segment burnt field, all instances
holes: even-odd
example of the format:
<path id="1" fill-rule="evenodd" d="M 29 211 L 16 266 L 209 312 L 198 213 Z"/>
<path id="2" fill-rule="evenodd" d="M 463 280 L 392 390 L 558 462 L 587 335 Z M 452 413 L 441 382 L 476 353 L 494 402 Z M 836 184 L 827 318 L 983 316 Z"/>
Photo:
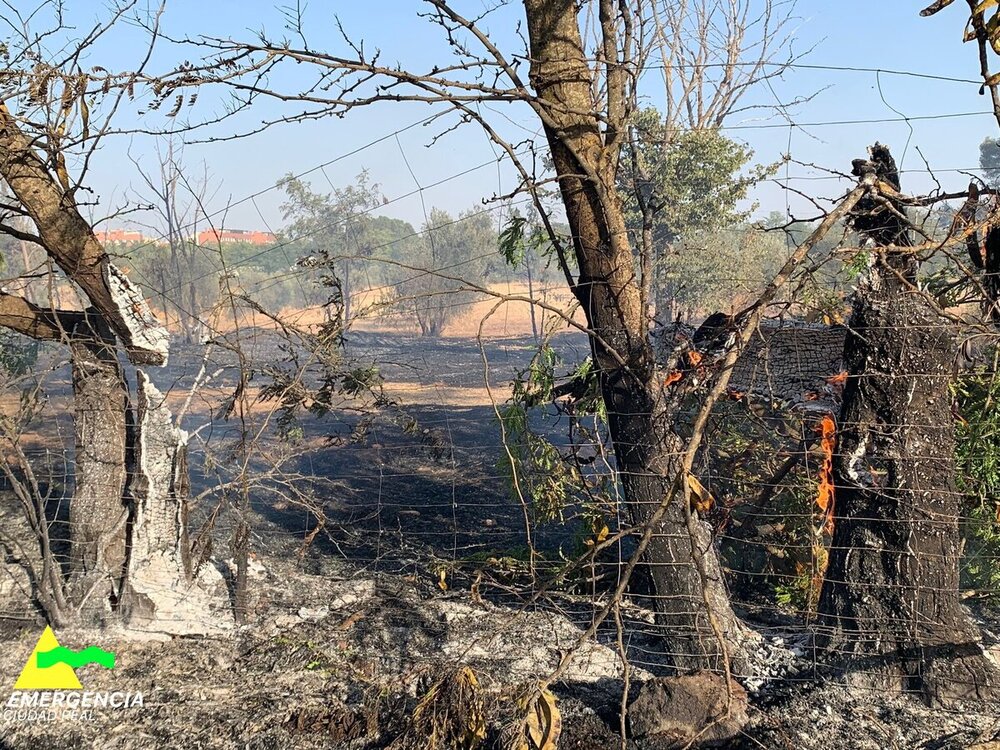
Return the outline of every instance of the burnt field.
<path id="1" fill-rule="evenodd" d="M 331 481 L 334 488 L 322 500 L 331 533 L 325 538 L 359 563 L 391 569 L 412 558 L 414 553 L 455 560 L 478 557 L 522 555 L 525 548 L 525 511 L 514 495 L 509 472 L 503 464 L 504 451 L 498 412 L 510 395 L 510 380 L 528 366 L 538 347 L 530 337 L 479 341 L 474 339 L 437 339 L 360 333 L 349 336 L 347 356 L 360 365 L 377 364 L 391 407 L 359 414 L 350 406 L 321 418 L 307 417 L 300 422 L 302 444 L 314 446 L 293 463 L 297 472 Z M 256 510 L 292 535 L 301 535 L 312 521 L 298 510 L 279 510 L 262 498 Z M 586 338 L 563 334 L 552 343 L 569 370 L 587 355 Z M 534 420 L 533 427 L 558 444 L 566 441 L 566 424 L 551 415 Z M 552 550 L 567 540 L 567 528 L 542 528 L 535 545 Z"/>
<path id="2" fill-rule="evenodd" d="M 239 747 L 363 747 L 357 716 L 388 737 L 398 730 L 396 705 L 369 707 L 372 696 L 418 685 L 419 676 L 450 658 L 466 658 L 490 685 L 506 685 L 555 668 L 566 647 L 591 623 L 602 594 L 569 587 L 526 609 L 496 605 L 521 603 L 527 579 L 510 566 L 523 563 L 526 537 L 524 514 L 500 465 L 504 443 L 491 395 L 499 407 L 508 396 L 510 380 L 530 363 L 536 347 L 530 338 L 492 339 L 424 339 L 404 335 L 354 334 L 347 343 L 348 356 L 358 367 L 377 362 L 391 405 L 379 410 L 342 408 L 323 417 L 305 416 L 293 437 L 280 436 L 273 403 L 252 400 L 245 425 L 218 410 L 239 381 L 237 355 L 219 347 L 175 347 L 170 364 L 151 373 L 189 432 L 193 531 L 222 509 L 212 530 L 215 565 L 231 573 L 229 540 L 236 515 L 231 492 L 216 489 L 233 480 L 240 436 L 244 430 L 254 436 L 250 455 L 253 625 L 237 629 L 232 638 L 128 644 L 118 682 L 146 692 L 149 710 L 71 727 L 64 724 L 25 725 L 9 733 L 10 747 L 81 746 L 145 747 L 151 736 L 164 746 Z M 748 674 L 735 674 L 753 697 L 749 725 L 729 747 L 964 747 L 992 732 L 996 715 L 986 710 L 942 715 L 900 695 L 874 703 L 869 695 L 814 681 L 817 665 L 801 622 L 756 608 L 740 611 L 758 634 Z M 622 681 L 615 625 L 605 622 L 555 690 L 563 717 L 565 746 L 596 750 L 617 745 Z M 45 377 L 44 410 L 29 432 L 33 453 L 51 467 L 53 513 L 60 514 L 72 490 L 72 475 L 57 473 L 72 463 L 71 396 L 68 368 L 53 362 L 35 371 Z M 640 596 L 623 600 L 623 623 L 633 681 L 669 674 L 662 630 Z M 578 527 L 569 508 L 566 523 L 532 524 L 535 547 L 553 564 L 579 553 Z M 257 374 L 287 354 L 274 334 L 261 331 L 247 337 L 243 353 Z M 586 339 L 565 335 L 552 341 L 567 371 L 586 355 Z M 278 464 L 284 477 L 316 498 L 313 510 L 290 503 L 279 482 L 266 480 Z M 565 424 L 550 413 L 531 426 L 558 444 L 567 442 Z M 12 672 L 21 666 L 30 643 L 18 643 L 0 666 Z M 183 406 L 202 367 L 211 376 Z M 111 676 L 88 673 L 88 686 L 112 685 Z M 250 379 L 249 392 L 258 395 L 263 375 Z M 474 579 L 477 567 L 488 569 L 481 588 Z M 447 570 L 447 591 L 436 584 L 441 569 Z M 21 619 L 19 626 L 30 640 L 36 630 Z M 189 677 L 192 663 L 202 672 L 196 685 Z M 115 635 L 97 641 L 121 649 Z M 655 747 L 628 740 L 629 749 Z"/>
<path id="3" fill-rule="evenodd" d="M 299 412 L 293 430 L 279 424 L 279 403 L 259 398 L 271 367 L 287 367 L 288 343 L 269 330 L 243 330 L 239 343 L 250 377 L 247 388 L 250 405 L 245 422 L 224 410 L 239 381 L 239 357 L 234 347 L 175 344 L 168 365 L 148 372 L 191 437 L 189 448 L 193 534 L 212 516 L 214 544 L 224 549 L 233 520 L 231 484 L 240 464 L 241 437 L 246 434 L 254 546 L 262 552 L 285 554 L 311 547 L 307 560 L 326 555 L 344 556 L 361 567 L 395 571 L 410 566 L 417 557 L 453 560 L 523 557 L 526 549 L 525 509 L 512 491 L 497 412 L 509 397 L 511 380 L 528 366 L 538 347 L 531 337 L 494 339 L 456 338 L 431 339 L 402 334 L 350 333 L 344 353 L 354 368 L 377 367 L 388 404 L 377 408 L 367 401 L 347 399 L 326 415 Z M 53 517 L 59 517 L 72 493 L 72 390 L 68 365 L 43 351 L 38 368 L 40 411 L 23 432 L 27 454 L 45 466 L 40 475 L 51 500 Z M 573 542 L 574 524 L 553 523 L 532 530 L 535 548 L 552 553 Z M 586 337 L 561 333 L 551 343 L 563 363 L 556 372 L 570 371 L 588 355 Z M 551 412 L 532 419 L 532 428 L 558 445 L 567 441 L 566 421 Z M 291 501 L 282 487 L 290 484 L 310 499 L 311 509 Z"/>

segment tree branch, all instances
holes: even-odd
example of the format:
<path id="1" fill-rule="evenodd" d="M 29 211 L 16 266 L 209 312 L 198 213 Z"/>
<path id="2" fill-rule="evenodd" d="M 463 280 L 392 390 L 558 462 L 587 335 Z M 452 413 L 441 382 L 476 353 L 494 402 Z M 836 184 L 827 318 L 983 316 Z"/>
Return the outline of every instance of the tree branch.
<path id="1" fill-rule="evenodd" d="M 0 292 L 0 325 L 37 340 L 62 340 L 69 337 L 75 326 L 85 319 L 86 313 L 79 311 L 49 309 L 38 306 L 18 296 Z"/>
<path id="2" fill-rule="evenodd" d="M 161 364 L 166 361 L 168 334 L 153 316 L 139 290 L 131 286 L 126 277 L 113 266 L 89 224 L 80 213 L 67 180 L 61 185 L 35 150 L 34 142 L 24 133 L 5 103 L 0 102 L 0 175 L 7 183 L 38 229 L 38 236 L 33 238 L 83 291 L 120 338 L 134 363 Z"/>

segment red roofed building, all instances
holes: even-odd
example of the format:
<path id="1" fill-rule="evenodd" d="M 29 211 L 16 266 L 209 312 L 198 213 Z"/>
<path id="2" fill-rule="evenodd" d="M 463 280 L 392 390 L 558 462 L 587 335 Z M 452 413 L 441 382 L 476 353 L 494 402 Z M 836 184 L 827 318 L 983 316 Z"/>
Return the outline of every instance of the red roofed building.
<path id="1" fill-rule="evenodd" d="M 276 238 L 273 233 L 253 230 L 224 230 L 210 229 L 198 233 L 196 239 L 197 244 L 205 246 L 216 246 L 221 244 L 244 243 L 257 246 L 270 245 L 276 243 Z"/>
<path id="2" fill-rule="evenodd" d="M 109 245 L 135 243 L 147 241 L 141 231 L 136 231 L 120 229 L 112 229 L 110 230 L 98 231 L 95 233 L 99 241 L 105 245 Z"/>

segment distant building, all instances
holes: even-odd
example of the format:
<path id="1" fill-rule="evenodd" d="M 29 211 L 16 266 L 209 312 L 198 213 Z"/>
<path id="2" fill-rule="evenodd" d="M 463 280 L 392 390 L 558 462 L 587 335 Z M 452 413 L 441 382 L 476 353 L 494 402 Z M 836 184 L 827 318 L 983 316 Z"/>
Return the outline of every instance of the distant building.
<path id="1" fill-rule="evenodd" d="M 270 245 L 276 243 L 276 237 L 273 233 L 254 230 L 246 230 L 230 229 L 226 230 L 208 229 L 197 234 L 196 239 L 197 244 L 205 246 L 216 246 L 220 244 L 246 243 L 250 245 L 261 246 Z"/>
<path id="2" fill-rule="evenodd" d="M 124 244 L 146 242 L 147 238 L 139 231 L 120 229 L 111 229 L 96 232 L 97 239 L 104 245 L 119 245 Z"/>
<path id="3" fill-rule="evenodd" d="M 217 247 L 221 244 L 229 244 L 244 243 L 255 246 L 269 246 L 277 243 L 275 235 L 269 232 L 253 230 L 229 229 L 224 230 L 210 229 L 198 233 L 190 239 L 203 246 L 212 247 Z M 123 245 L 135 243 L 142 243 L 150 245 L 166 245 L 166 239 L 162 237 L 149 237 L 137 230 L 128 230 L 119 228 L 95 231 L 96 238 L 104 245 Z"/>

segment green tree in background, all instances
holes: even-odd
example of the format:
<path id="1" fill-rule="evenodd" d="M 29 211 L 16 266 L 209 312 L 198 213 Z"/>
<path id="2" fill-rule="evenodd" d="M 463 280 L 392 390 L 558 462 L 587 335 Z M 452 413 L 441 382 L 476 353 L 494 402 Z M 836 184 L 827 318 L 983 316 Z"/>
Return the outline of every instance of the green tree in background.
<path id="1" fill-rule="evenodd" d="M 747 220 L 756 205 L 745 203 L 750 188 L 773 171 L 774 167 L 749 167 L 753 156 L 752 149 L 725 136 L 715 127 L 684 130 L 670 126 L 655 108 L 637 111 L 632 121 L 629 151 L 619 171 L 618 186 L 627 210 L 627 223 L 635 247 L 651 247 L 655 256 L 640 266 L 653 268 L 653 275 L 645 281 L 649 291 L 647 299 L 670 307 L 671 318 L 677 313 L 682 288 L 690 289 L 706 278 L 686 280 L 685 269 L 692 261 L 703 270 L 725 271 L 728 278 L 735 275 L 721 263 L 726 259 L 721 256 L 711 269 L 714 244 L 704 242 L 707 233 L 738 226 Z M 698 234 L 699 241 L 686 244 L 680 240 L 691 239 Z M 699 253 L 697 258 L 681 257 L 693 251 Z M 648 242 L 639 241 L 644 232 Z"/>
<path id="2" fill-rule="evenodd" d="M 362 268 L 364 259 L 370 257 L 372 244 L 367 232 L 373 221 L 369 211 L 382 204 L 382 196 L 378 186 L 370 182 L 367 172 L 363 171 L 358 175 L 354 184 L 325 193 L 314 192 L 309 183 L 289 174 L 279 182 L 288 197 L 281 207 L 285 221 L 289 222 L 283 233 L 283 239 L 292 243 L 301 257 L 299 265 L 319 270 L 321 282 L 330 292 L 326 300 L 310 300 L 312 304 L 342 301 L 344 321 L 351 319 L 351 297 L 355 282 L 354 275 Z"/>
<path id="3" fill-rule="evenodd" d="M 366 280 L 372 286 L 384 289 L 393 286 L 409 275 L 408 271 L 400 266 L 419 256 L 423 249 L 423 236 L 408 222 L 398 218 L 383 216 L 372 217 L 366 228 L 367 244 L 371 253 L 364 272 Z"/>
<path id="4" fill-rule="evenodd" d="M 689 230 L 673 247 L 673 252 L 661 261 L 657 278 L 663 299 L 670 300 L 674 310 L 685 310 L 689 312 L 732 311 L 746 306 L 757 296 L 781 265 L 789 252 L 785 237 L 778 232 L 767 232 L 752 226 L 739 225 L 725 228 Z"/>
<path id="5" fill-rule="evenodd" d="M 475 298 L 473 294 L 462 292 L 469 287 L 465 279 L 481 284 L 497 251 L 498 243 L 497 233 L 489 214 L 471 209 L 454 218 L 447 212 L 433 207 L 423 228 L 421 248 L 417 256 L 408 262 L 407 277 L 397 285 L 402 304 L 415 318 L 423 336 L 439 336 L 446 324 L 460 314 Z"/>
<path id="6" fill-rule="evenodd" d="M 980 153 L 979 161 L 981 171 L 986 182 L 990 185 L 995 186 L 1000 183 L 1000 139 L 988 137 L 981 142 L 979 147 Z"/>

